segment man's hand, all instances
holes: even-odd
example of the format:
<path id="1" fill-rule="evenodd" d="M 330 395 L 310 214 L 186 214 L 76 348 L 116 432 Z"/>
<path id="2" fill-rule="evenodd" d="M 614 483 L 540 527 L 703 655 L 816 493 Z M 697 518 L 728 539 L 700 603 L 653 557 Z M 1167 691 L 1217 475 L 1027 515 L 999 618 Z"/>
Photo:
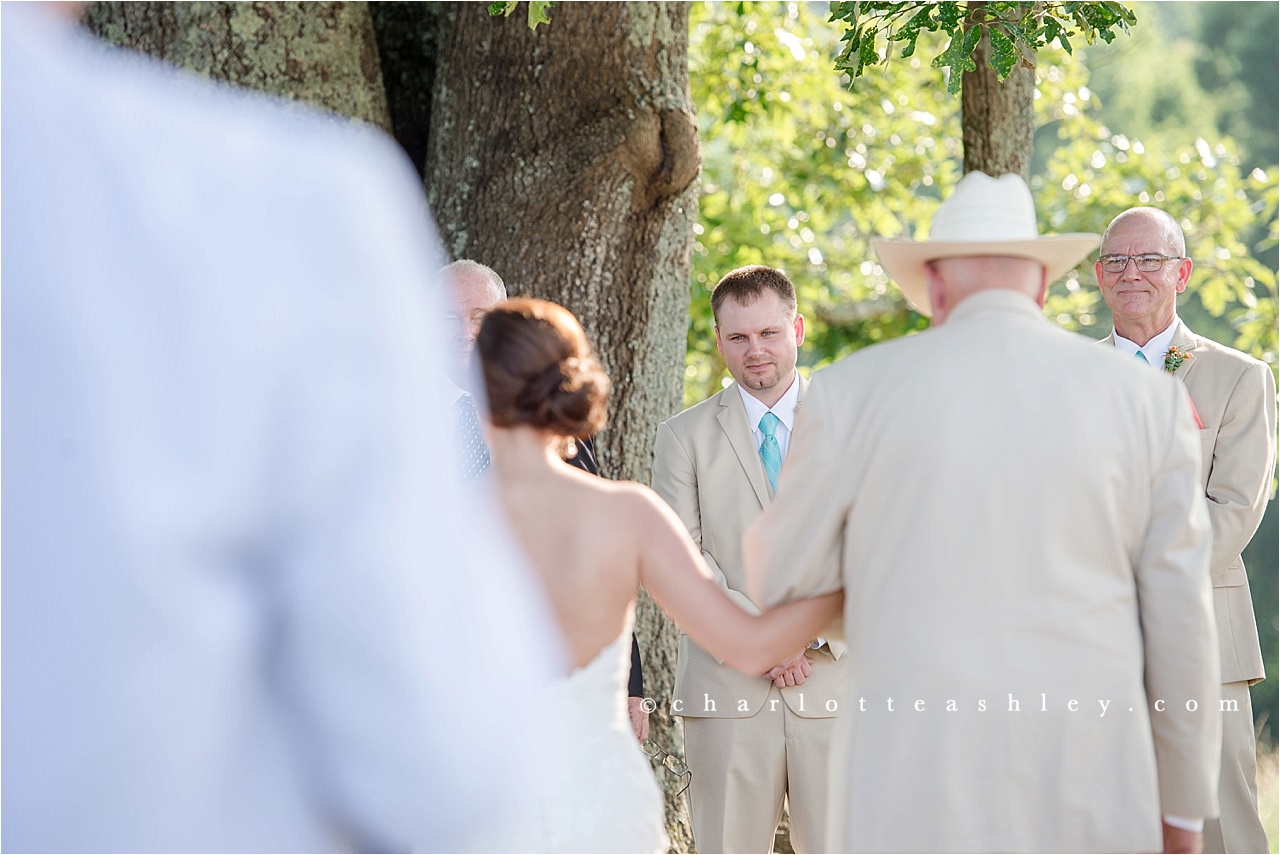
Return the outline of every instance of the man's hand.
<path id="1" fill-rule="evenodd" d="M 1203 833 L 1184 830 L 1177 828 L 1166 823 L 1162 823 L 1163 829 L 1163 852 L 1168 853 L 1201 853 L 1203 849 Z"/>
<path id="2" fill-rule="evenodd" d="M 649 713 L 644 707 L 644 699 L 637 697 L 628 697 L 627 702 L 628 712 L 637 740 L 642 743 L 649 737 Z"/>
<path id="3" fill-rule="evenodd" d="M 807 648 L 802 650 L 794 657 L 785 661 L 766 672 L 764 676 L 772 681 L 780 688 L 803 685 L 805 681 L 810 675 L 813 662 L 806 654 Z"/>

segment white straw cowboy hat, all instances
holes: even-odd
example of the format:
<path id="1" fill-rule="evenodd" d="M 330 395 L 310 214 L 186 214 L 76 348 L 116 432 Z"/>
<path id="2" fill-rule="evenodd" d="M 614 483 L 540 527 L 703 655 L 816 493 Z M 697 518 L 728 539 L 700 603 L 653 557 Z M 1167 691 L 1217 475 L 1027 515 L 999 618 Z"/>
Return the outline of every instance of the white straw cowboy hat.
<path id="1" fill-rule="evenodd" d="M 1029 258 L 1043 264 L 1050 282 L 1063 276 L 1099 245 L 1100 235 L 1081 233 L 1038 236 L 1034 204 L 1029 188 L 1019 175 L 1008 174 L 995 178 L 980 172 L 970 172 L 961 179 L 950 197 L 939 206 L 932 219 L 929 239 L 924 241 L 875 239 L 871 243 L 889 277 L 896 282 L 910 303 L 925 316 L 931 315 L 926 270 L 927 262 L 949 257 L 974 256 L 1008 256 Z"/>

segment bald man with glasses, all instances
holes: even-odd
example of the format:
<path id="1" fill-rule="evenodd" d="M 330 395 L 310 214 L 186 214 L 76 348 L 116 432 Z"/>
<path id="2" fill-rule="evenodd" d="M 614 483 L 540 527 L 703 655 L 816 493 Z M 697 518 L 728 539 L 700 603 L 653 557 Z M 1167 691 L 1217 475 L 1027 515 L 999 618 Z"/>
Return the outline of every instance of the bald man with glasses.
<path id="1" fill-rule="evenodd" d="M 1267 852 L 1268 842 L 1257 813 L 1255 744 L 1249 686 L 1265 678 L 1248 580 L 1241 554 L 1260 524 L 1270 492 L 1275 450 L 1276 396 L 1274 377 L 1267 365 L 1245 354 L 1194 334 L 1177 316 L 1176 300 L 1187 286 L 1194 263 L 1186 256 L 1183 232 L 1174 217 L 1157 208 L 1139 207 L 1122 212 L 1106 230 L 1095 270 L 1102 295 L 1114 315 L 1114 330 L 1103 343 L 1182 380 L 1193 402 L 1201 426 L 1202 476 L 1213 533 L 1211 573 L 1220 651 L 1223 749 L 1219 789 L 1220 818 L 1204 822 L 1205 852 Z"/>

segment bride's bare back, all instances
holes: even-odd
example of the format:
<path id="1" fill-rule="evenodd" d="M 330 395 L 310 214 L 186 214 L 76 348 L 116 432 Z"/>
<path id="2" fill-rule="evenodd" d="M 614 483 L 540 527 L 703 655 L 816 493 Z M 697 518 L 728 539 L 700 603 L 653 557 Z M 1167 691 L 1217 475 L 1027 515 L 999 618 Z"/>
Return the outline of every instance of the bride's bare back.
<path id="1" fill-rule="evenodd" d="M 544 586 L 577 667 L 587 664 L 601 649 L 619 637 L 627 625 L 640 583 L 640 563 L 635 530 L 639 484 L 607 481 L 552 459 L 532 471 L 527 468 L 507 479 L 499 467 L 499 495 L 513 527 Z"/>
<path id="2" fill-rule="evenodd" d="M 477 341 L 490 403 L 493 473 L 506 514 L 543 584 L 577 667 L 584 666 L 624 632 L 640 585 L 704 649 L 747 674 L 759 674 L 799 650 L 837 615 L 844 597 L 838 593 L 780 606 L 756 617 L 743 612 L 716 584 L 676 515 L 648 487 L 630 482 L 611 482 L 579 471 L 561 461 L 555 450 L 564 437 L 588 435 L 602 426 L 608 379 L 594 362 L 579 324 L 564 308 L 540 300 L 517 299 L 499 305 L 485 317 Z"/>

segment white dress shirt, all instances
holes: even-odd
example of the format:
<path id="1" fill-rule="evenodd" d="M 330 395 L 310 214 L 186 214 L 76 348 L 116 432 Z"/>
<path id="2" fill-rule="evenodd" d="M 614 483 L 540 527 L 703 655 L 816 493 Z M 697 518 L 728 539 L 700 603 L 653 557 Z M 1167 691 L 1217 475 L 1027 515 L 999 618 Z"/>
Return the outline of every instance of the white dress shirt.
<path id="1" fill-rule="evenodd" d="M 738 388 L 742 398 L 757 449 L 762 445 L 765 436 L 758 425 L 766 412 L 771 412 L 780 420 L 775 430 L 775 438 L 778 444 L 781 458 L 785 461 L 794 424 L 799 390 L 799 376 L 795 373 L 792 383 L 773 407 L 767 407 L 744 387 L 739 384 Z"/>
<path id="2" fill-rule="evenodd" d="M 438 366 L 444 363 L 438 252 L 418 180 L 390 139 L 359 126 L 224 87 L 90 39 L 40 6 L 6 3 L 2 28 L 3 406 L 3 849 L 18 851 L 320 851 L 355 845 L 379 851 L 460 850 L 473 828 L 504 813 L 509 789 L 531 786 L 536 772 L 515 765 L 516 746 L 541 736 L 518 701 L 559 671 L 561 651 L 537 589 L 494 519 L 498 512 L 456 481 Z"/>
<path id="3" fill-rule="evenodd" d="M 1126 355 L 1137 359 L 1136 353 L 1140 350 L 1148 363 L 1154 367 L 1164 371 L 1165 356 L 1172 342 L 1178 323 L 1178 319 L 1176 315 L 1167 328 L 1155 336 L 1145 345 L 1140 347 L 1134 342 L 1123 337 L 1116 332 L 1113 325 L 1113 339 L 1117 350 Z"/>

